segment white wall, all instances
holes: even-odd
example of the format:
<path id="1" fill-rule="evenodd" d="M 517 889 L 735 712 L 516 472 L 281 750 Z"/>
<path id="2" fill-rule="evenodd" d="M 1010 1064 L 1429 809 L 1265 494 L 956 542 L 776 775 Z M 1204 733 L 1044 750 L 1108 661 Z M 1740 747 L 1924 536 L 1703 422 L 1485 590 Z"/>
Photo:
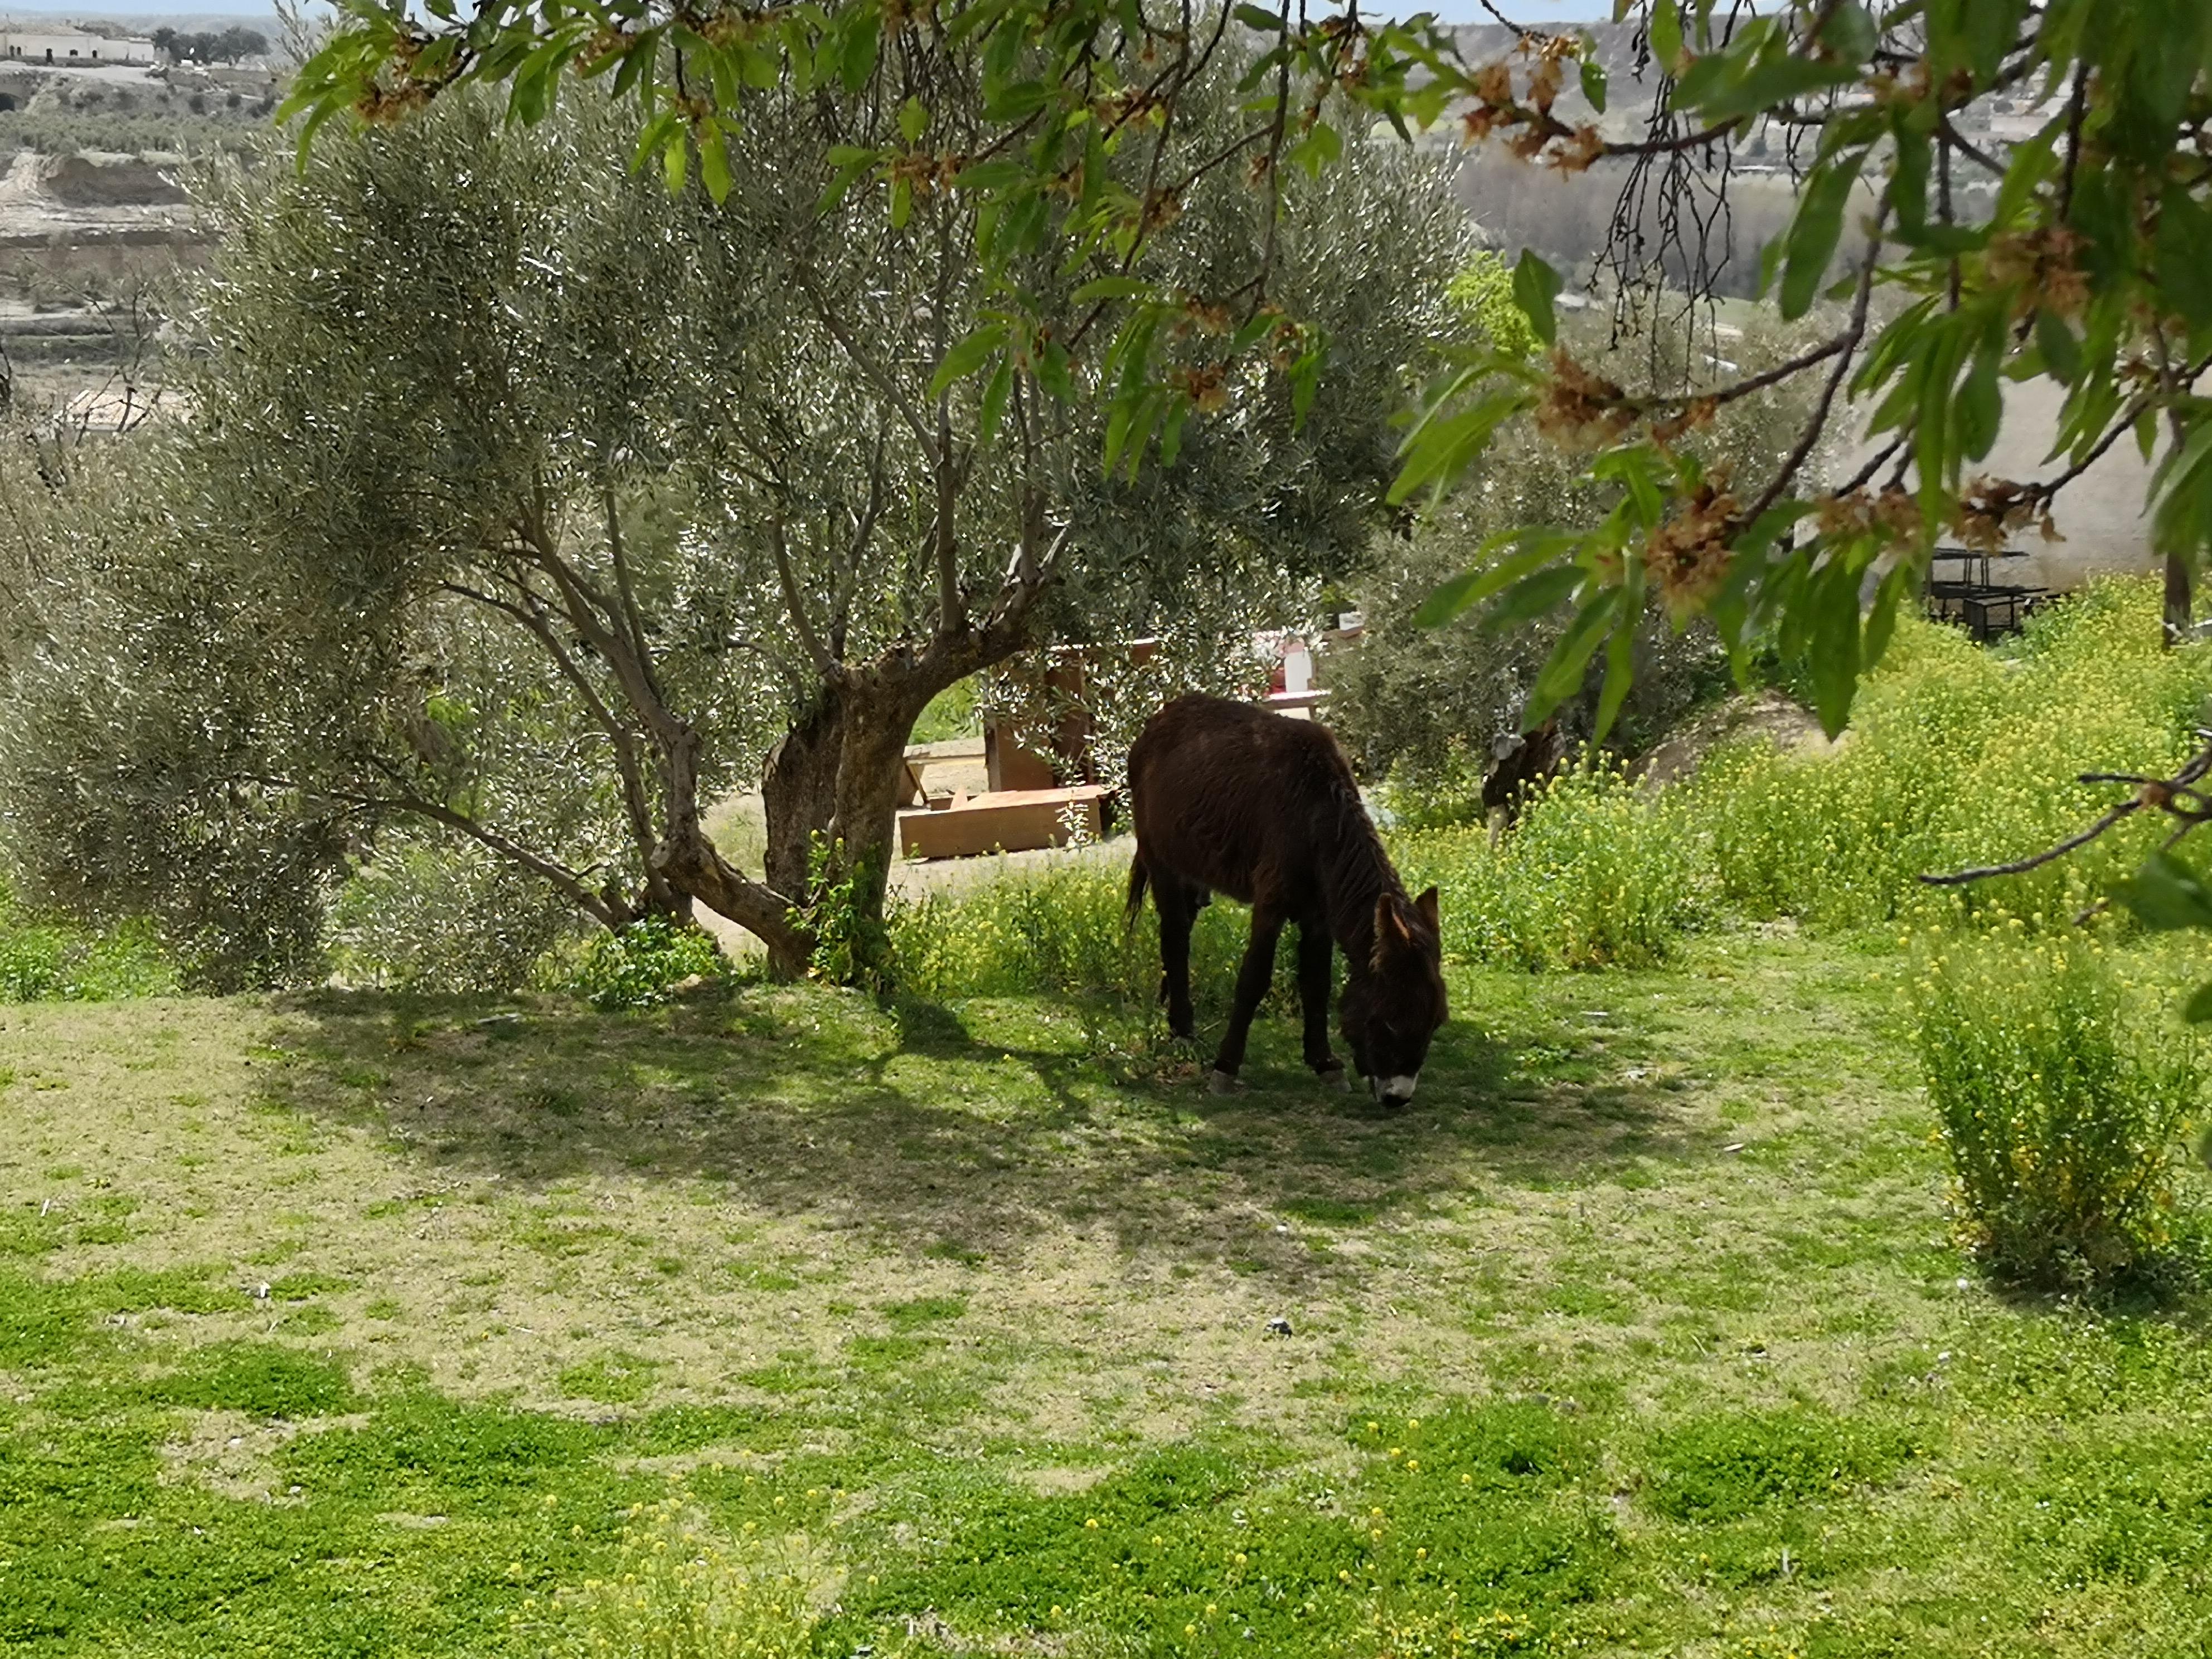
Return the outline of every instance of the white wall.
<path id="1" fill-rule="evenodd" d="M 2160 568 L 2149 547 L 2149 523 L 2143 512 L 2153 466 L 2143 461 L 2131 433 L 2124 436 L 2087 471 L 2061 491 L 2053 504 L 2053 518 L 2063 540 L 2048 543 L 2032 527 L 2014 538 L 2013 545 L 2030 556 L 2003 566 L 2003 580 L 2064 591 L 2079 586 L 2092 574 L 2107 572 L 2142 573 Z M 1964 470 L 1966 479 L 1978 475 L 2027 482 L 2053 476 L 2069 465 L 2063 457 L 2046 460 L 2057 432 L 2063 388 L 2045 378 L 2027 383 L 2004 383 L 2004 418 L 1999 439 L 1987 459 Z M 1873 447 L 1863 442 L 1838 473 L 1848 477 Z M 1949 545 L 1957 539 L 1947 532 L 1938 541 Z"/>

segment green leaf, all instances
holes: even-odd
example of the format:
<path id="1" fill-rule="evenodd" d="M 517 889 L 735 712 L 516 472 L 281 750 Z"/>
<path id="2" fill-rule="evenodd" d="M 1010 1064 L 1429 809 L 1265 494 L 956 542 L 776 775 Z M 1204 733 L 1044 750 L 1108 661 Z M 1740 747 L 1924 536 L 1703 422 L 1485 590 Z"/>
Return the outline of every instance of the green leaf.
<path id="1" fill-rule="evenodd" d="M 732 185 L 722 132 L 714 121 L 710 119 L 699 123 L 693 131 L 699 155 L 702 181 L 712 200 L 719 205 L 727 199 Z"/>
<path id="2" fill-rule="evenodd" d="M 1520 537 L 1521 544 L 1513 553 L 1490 564 L 1475 566 L 1441 584 L 1416 611 L 1413 620 L 1418 627 L 1431 628 L 1440 626 L 1528 574 L 1574 544 L 1573 533 L 1556 531 L 1532 531 Z"/>
<path id="3" fill-rule="evenodd" d="M 956 189 L 983 192 L 997 192 L 1020 185 L 1033 176 L 1030 170 L 1016 161 L 999 159 L 972 164 L 961 169 L 951 181 Z"/>
<path id="4" fill-rule="evenodd" d="M 903 176 L 895 178 L 892 184 L 890 213 L 890 222 L 894 229 L 902 229 L 911 218 L 912 199 L 910 181 Z"/>
<path id="5" fill-rule="evenodd" d="M 1179 454 L 1182 431 L 1192 406 L 1187 398 L 1176 398 L 1172 402 L 1160 429 L 1160 460 L 1164 466 L 1172 465 Z"/>
<path id="6" fill-rule="evenodd" d="M 1820 32 L 1820 41 L 1849 63 L 1857 65 L 1872 57 L 1879 42 L 1875 20 L 1860 0 L 1842 0 L 1830 9 Z"/>
<path id="7" fill-rule="evenodd" d="M 1812 607 L 1808 655 L 1814 707 L 1826 734 L 1832 739 L 1844 729 L 1856 691 L 1860 666 L 1859 577 L 1850 562 L 1831 553 L 1831 562 L 1815 575 L 1808 599 Z"/>
<path id="8" fill-rule="evenodd" d="M 1285 20 L 1282 15 L 1250 3 L 1241 3 L 1235 6 L 1233 15 L 1238 21 L 1249 28 L 1263 33 L 1280 33 Z"/>
<path id="9" fill-rule="evenodd" d="M 1758 64 L 1733 80 L 1724 75 L 1734 58 L 1713 57 L 1698 59 L 1682 87 L 1681 103 L 1712 121 L 1723 121 L 1760 113 L 1814 92 L 1848 84 L 1857 78 L 1857 70 L 1851 66 L 1787 57 Z"/>
<path id="10" fill-rule="evenodd" d="M 1005 324 L 994 322 L 980 325 L 949 349 L 930 383 L 929 396 L 936 398 L 955 383 L 975 372 L 1004 347 L 1009 334 Z"/>
<path id="11" fill-rule="evenodd" d="M 1593 743 L 1601 744 L 1608 734 L 1631 688 L 1633 678 L 1633 653 L 1634 629 L 1632 620 L 1625 618 L 1614 627 L 1607 643 L 1607 662 L 1594 722 Z"/>
<path id="12" fill-rule="evenodd" d="M 1536 679 L 1522 715 L 1523 730 L 1534 729 L 1581 686 L 1588 661 L 1622 607 L 1623 590 L 1611 587 L 1589 599 L 1567 626 Z"/>
<path id="13" fill-rule="evenodd" d="M 672 134 L 680 137 L 682 117 L 674 110 L 664 110 L 653 117 L 641 130 L 633 149 L 630 167 L 632 173 L 641 172 L 654 155 L 663 150 Z"/>
<path id="14" fill-rule="evenodd" d="M 1297 359 L 1287 372 L 1291 391 L 1294 431 L 1302 428 L 1319 389 L 1320 377 L 1324 361 L 1324 349 L 1317 337 L 1316 343 Z"/>
<path id="15" fill-rule="evenodd" d="M 1113 276 L 1097 278 L 1079 286 L 1071 295 L 1071 301 L 1078 307 L 1105 301 L 1136 299 L 1144 297 L 1152 291 L 1151 284 L 1140 278 L 1124 276 Z"/>
<path id="16" fill-rule="evenodd" d="M 1662 69 L 1670 75 L 1678 74 L 1683 66 L 1680 61 L 1683 52 L 1683 40 L 1680 15 L 1675 0 L 1652 0 L 1649 20 L 1649 41 L 1652 53 Z"/>
<path id="17" fill-rule="evenodd" d="M 1494 631 L 1503 629 L 1549 613 L 1572 595 L 1583 580 L 1585 574 L 1577 565 L 1571 564 L 1552 565 L 1522 578 L 1506 590 L 1481 619 L 1484 629 Z"/>
<path id="18" fill-rule="evenodd" d="M 1927 198 L 1932 152 L 1927 137 L 1900 121 L 1893 128 L 1893 149 L 1890 197 L 1900 225 L 1905 231 L 1917 231 L 1925 225 Z"/>
<path id="19" fill-rule="evenodd" d="M 880 42 L 881 9 L 866 4 L 853 9 L 840 58 L 840 76 L 848 93 L 858 93 L 872 76 L 876 66 Z"/>
<path id="20" fill-rule="evenodd" d="M 988 445 L 995 434 L 1011 391 L 1012 378 L 1012 366 L 1011 358 L 1001 356 L 986 386 L 979 408 L 977 428 L 980 443 Z"/>
<path id="21" fill-rule="evenodd" d="M 1288 151 L 1288 159 L 1313 179 L 1317 179 L 1323 169 L 1335 161 L 1341 154 L 1342 141 L 1335 128 L 1326 122 L 1318 122 Z"/>
<path id="22" fill-rule="evenodd" d="M 927 130 L 930 120 L 929 111 L 918 97 L 909 96 L 901 107 L 897 119 L 898 129 L 902 138 L 909 146 L 915 143 Z"/>
<path id="23" fill-rule="evenodd" d="M 1859 151 L 1816 167 L 1804 187 L 1796 214 L 1785 237 L 1784 264 L 1780 292 L 1780 307 L 1784 319 L 1794 319 L 1806 313 L 1819 291 L 1841 237 L 1844 219 L 1866 152 Z"/>
<path id="24" fill-rule="evenodd" d="M 2212 894 L 2194 871 L 2171 854 L 2154 853 L 2135 875 L 2115 884 L 2114 895 L 2145 926 L 2155 930 L 2212 927 Z"/>
<path id="25" fill-rule="evenodd" d="M 1960 449 L 1967 459 L 1979 460 L 1985 457 L 1995 441 L 2002 419 L 2002 398 L 1998 382 L 1998 359 L 1995 352 L 1984 351 L 1978 355 L 1960 390 L 1955 407 L 1954 425 Z"/>
<path id="26" fill-rule="evenodd" d="M 2193 332 L 2212 325 L 2212 212 L 2195 200 L 2190 188 L 2177 183 L 2169 185 L 2162 197 L 2154 252 L 2161 298 L 2185 318 Z"/>
<path id="27" fill-rule="evenodd" d="M 1526 315 L 1539 339 L 1547 345 L 1555 342 L 1557 327 L 1553 302 L 1563 285 L 1559 274 L 1531 249 L 1524 249 L 1513 273 L 1513 300 Z"/>
<path id="28" fill-rule="evenodd" d="M 1607 76 L 1603 65 L 1594 58 L 1585 58 L 1580 64 L 1580 81 L 1583 94 L 1595 112 L 1601 115 L 1606 112 L 1607 94 Z"/>
<path id="29" fill-rule="evenodd" d="M 1524 387 L 1516 385 L 1490 393 L 1473 404 L 1445 412 L 1434 410 L 1415 428 L 1402 447 L 1406 460 L 1387 494 L 1389 503 L 1401 504 L 1425 484 L 1443 489 L 1454 483 L 1486 448 L 1493 432 L 1504 422 L 1528 405 L 1532 396 Z"/>
<path id="30" fill-rule="evenodd" d="M 2070 386 L 2079 373 L 2081 360 L 2080 347 L 2067 323 L 2055 313 L 2045 308 L 2038 311 L 2034 334 L 2046 370 L 2057 380 Z"/>

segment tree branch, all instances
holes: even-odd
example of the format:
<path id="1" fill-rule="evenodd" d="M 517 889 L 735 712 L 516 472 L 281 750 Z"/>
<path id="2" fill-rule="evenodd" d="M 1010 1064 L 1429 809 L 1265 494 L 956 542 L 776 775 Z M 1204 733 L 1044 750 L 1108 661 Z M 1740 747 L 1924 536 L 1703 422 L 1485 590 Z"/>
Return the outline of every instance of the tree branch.
<path id="1" fill-rule="evenodd" d="M 793 628 L 817 672 L 826 678 L 834 678 L 839 665 L 823 644 L 813 626 L 796 583 L 789 556 L 784 521 L 779 517 L 772 521 L 771 538 L 780 583 Z"/>
<path id="2" fill-rule="evenodd" d="M 2195 786 L 2212 771 L 2212 732 L 2198 731 L 2206 745 L 2168 779 L 2115 773 L 2087 773 L 2079 775 L 2081 783 L 2123 783 L 2135 787 L 2137 793 L 2112 808 L 2090 826 L 2041 852 L 2017 860 L 1942 874 L 1922 873 L 1917 879 L 1930 886 L 1959 886 L 1993 877 L 2029 872 L 2092 842 L 2141 810 L 2154 806 L 2182 822 L 2164 845 L 2169 848 L 2200 823 L 2212 820 L 2212 801 Z"/>

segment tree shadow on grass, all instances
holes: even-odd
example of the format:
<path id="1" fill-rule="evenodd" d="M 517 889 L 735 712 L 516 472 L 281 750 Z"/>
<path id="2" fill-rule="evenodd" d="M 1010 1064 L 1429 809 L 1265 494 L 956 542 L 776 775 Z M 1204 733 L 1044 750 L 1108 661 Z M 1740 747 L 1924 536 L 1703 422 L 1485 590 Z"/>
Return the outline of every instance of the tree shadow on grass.
<path id="1" fill-rule="evenodd" d="M 1476 1024 L 1458 1021 L 1440 1032 L 1413 1107 L 1397 1111 L 1322 1086 L 1298 1060 L 1295 1022 L 1267 1018 L 1256 1026 L 1246 1091 L 1224 1097 L 1205 1091 L 1200 1054 L 1180 1055 L 1074 1004 L 1036 999 L 952 1008 L 800 988 L 751 987 L 645 1015 L 599 1015 L 565 1002 L 538 1001 L 504 1016 L 467 1003 L 324 992 L 287 1005 L 286 1057 L 269 1091 L 283 1107 L 379 1129 L 432 1166 L 541 1186 L 605 1173 L 723 1182 L 750 1207 L 869 1230 L 892 1249 L 991 1255 L 1064 1226 L 1104 1229 L 1124 1248 L 1165 1244 L 1182 1254 L 1226 1254 L 1248 1270 L 1312 1270 L 1313 1253 L 1267 1223 L 1355 1227 L 1508 1183 L 1552 1186 L 1597 1179 L 1644 1158 L 1699 1155 L 1678 1100 L 1616 1083 L 1562 1085 L 1515 1073 L 1509 1051 Z"/>

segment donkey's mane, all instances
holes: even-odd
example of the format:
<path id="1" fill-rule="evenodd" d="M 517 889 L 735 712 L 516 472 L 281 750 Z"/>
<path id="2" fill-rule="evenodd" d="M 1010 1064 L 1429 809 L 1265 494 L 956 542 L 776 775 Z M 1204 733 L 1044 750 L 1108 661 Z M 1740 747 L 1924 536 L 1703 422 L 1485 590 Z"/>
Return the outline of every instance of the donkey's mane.
<path id="1" fill-rule="evenodd" d="M 1323 896 L 1331 935 L 1353 963 L 1364 965 L 1370 958 L 1373 949 L 1376 900 L 1387 893 L 1403 900 L 1406 890 L 1358 793 L 1340 786 L 1330 789 L 1328 817 L 1316 826 Z"/>

